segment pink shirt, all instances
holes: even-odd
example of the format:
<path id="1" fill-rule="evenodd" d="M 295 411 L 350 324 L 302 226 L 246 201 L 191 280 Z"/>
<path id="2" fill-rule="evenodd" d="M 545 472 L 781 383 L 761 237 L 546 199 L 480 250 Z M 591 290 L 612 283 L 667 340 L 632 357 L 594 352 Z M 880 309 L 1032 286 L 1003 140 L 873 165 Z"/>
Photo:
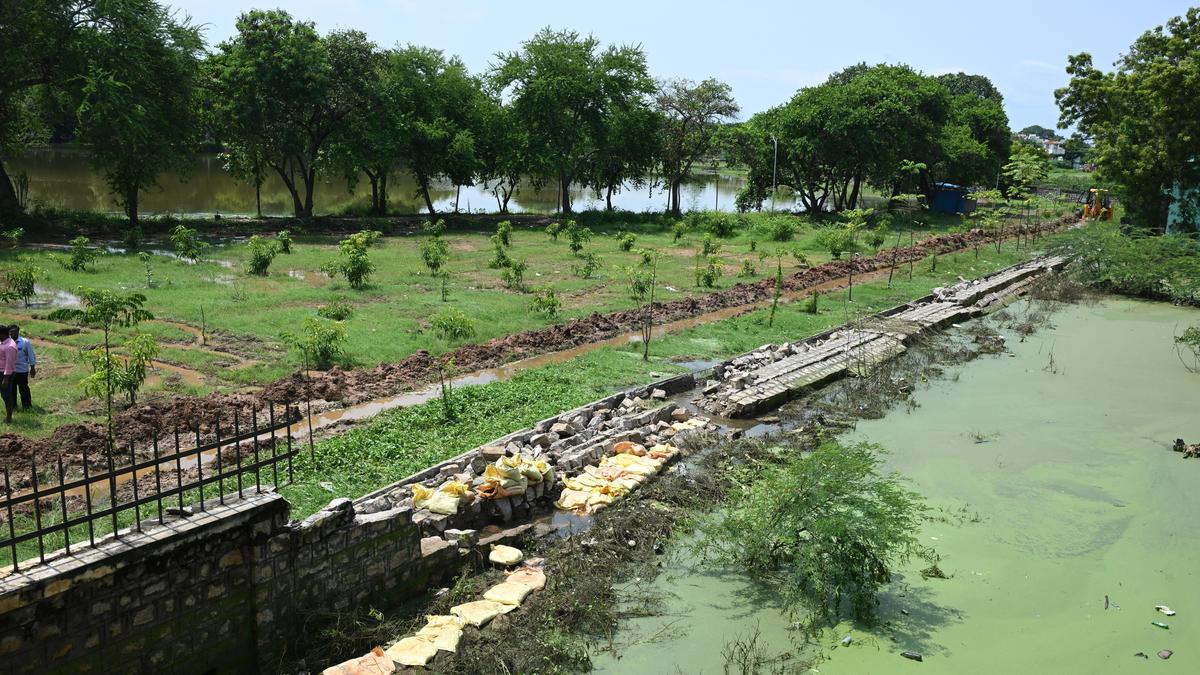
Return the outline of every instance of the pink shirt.
<path id="1" fill-rule="evenodd" d="M 17 344 L 9 337 L 0 343 L 0 367 L 4 376 L 9 376 L 14 373 L 17 360 Z"/>

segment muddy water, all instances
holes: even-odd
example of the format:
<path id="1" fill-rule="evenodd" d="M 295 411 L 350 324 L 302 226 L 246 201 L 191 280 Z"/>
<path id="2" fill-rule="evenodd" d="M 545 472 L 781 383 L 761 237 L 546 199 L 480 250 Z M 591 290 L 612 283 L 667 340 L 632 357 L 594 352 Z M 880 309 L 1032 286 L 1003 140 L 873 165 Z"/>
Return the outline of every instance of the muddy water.
<path id="1" fill-rule="evenodd" d="M 877 441 L 892 450 L 890 465 L 911 478 L 940 516 L 925 526 L 920 538 L 939 551 L 948 580 L 922 580 L 914 563 L 885 592 L 880 613 L 885 625 L 870 631 L 845 624 L 820 636 L 818 652 L 825 657 L 814 673 L 983 673 L 1042 672 L 1125 673 L 1141 667 L 1166 667 L 1177 673 L 1200 671 L 1200 461 L 1184 460 L 1167 448 L 1174 438 L 1200 439 L 1200 376 L 1186 373 L 1172 352 L 1171 336 L 1178 326 L 1200 321 L 1196 311 L 1125 300 L 1109 300 L 1098 306 L 1070 308 L 1054 317 L 1055 326 L 1021 342 L 1009 335 L 1013 356 L 978 360 L 914 395 L 919 407 L 860 424 L 849 439 Z M 620 660 L 597 656 L 600 673 L 723 672 L 722 649 L 730 639 L 760 631 L 759 643 L 771 654 L 796 651 L 788 615 L 744 578 L 678 564 L 658 578 L 658 585 L 677 596 L 667 604 L 669 617 L 631 621 L 622 632 L 624 644 L 650 636 L 669 623 L 680 637 L 626 648 Z M 1154 611 L 1155 604 L 1169 604 L 1179 615 L 1170 618 Z M 922 664 L 898 656 L 904 649 L 924 654 Z M 1176 652 L 1167 664 L 1156 666 L 1162 648 Z"/>
<path id="2" fill-rule="evenodd" d="M 30 177 L 30 200 L 50 207 L 118 212 L 102 176 L 91 167 L 85 153 L 69 148 L 32 149 L 5 161 L 7 169 L 13 177 L 23 172 Z M 253 214 L 256 208 L 254 186 L 234 181 L 223 169 L 219 156 L 203 155 L 197 158 L 185 180 L 171 173 L 161 176 L 158 188 L 144 191 L 141 201 L 143 213 L 204 214 Z M 713 209 L 733 211 L 736 192 L 746 184 L 742 176 L 701 176 L 683 186 L 682 205 L 686 210 Z M 454 210 L 456 198 L 460 212 L 498 211 L 497 200 L 488 186 L 463 186 L 460 191 L 447 182 L 434 183 L 430 194 L 437 211 Z M 369 206 L 370 184 L 362 179 L 351 192 L 343 180 L 326 180 L 317 183 L 314 200 L 318 214 L 334 213 L 348 206 Z M 389 179 L 389 196 L 393 209 L 411 213 L 425 210 L 424 201 L 417 195 L 415 181 L 405 171 L 398 171 Z M 667 193 L 647 189 L 624 189 L 613 196 L 613 207 L 638 212 L 664 210 Z M 513 212 L 554 212 L 558 194 L 553 186 L 536 190 L 526 184 L 508 204 Z M 265 216 L 292 216 L 292 199 L 277 176 L 269 174 L 262 189 L 262 208 Z M 575 209 L 603 209 L 606 203 L 590 189 L 574 185 L 571 190 Z M 778 208 L 789 206 L 780 200 Z"/>

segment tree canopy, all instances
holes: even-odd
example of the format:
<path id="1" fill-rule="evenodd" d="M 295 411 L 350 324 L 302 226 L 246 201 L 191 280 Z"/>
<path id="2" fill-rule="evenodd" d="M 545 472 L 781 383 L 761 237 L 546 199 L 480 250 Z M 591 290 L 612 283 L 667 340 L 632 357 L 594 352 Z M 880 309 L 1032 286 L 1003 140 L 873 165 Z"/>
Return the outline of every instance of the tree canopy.
<path id="1" fill-rule="evenodd" d="M 1129 218 L 1137 225 L 1158 229 L 1165 227 L 1169 210 L 1173 207 L 1181 214 L 1181 221 L 1196 224 L 1200 217 L 1200 122 L 1200 9 L 1194 8 L 1141 35 L 1108 73 L 1095 68 L 1091 55 L 1083 53 L 1068 57 L 1069 84 L 1055 93 L 1061 112 L 1060 127 L 1074 126 L 1094 144 L 1090 158 L 1097 164 L 1102 177 L 1116 183 Z"/>
<path id="2" fill-rule="evenodd" d="M 740 110 L 728 84 L 710 78 L 697 84 L 686 80 L 669 80 L 660 83 L 655 98 L 655 106 L 662 118 L 662 134 L 661 171 L 670 193 L 670 211 L 678 217 L 680 213 L 680 185 L 688 178 L 695 163 L 710 153 L 721 124 L 732 120 Z"/>

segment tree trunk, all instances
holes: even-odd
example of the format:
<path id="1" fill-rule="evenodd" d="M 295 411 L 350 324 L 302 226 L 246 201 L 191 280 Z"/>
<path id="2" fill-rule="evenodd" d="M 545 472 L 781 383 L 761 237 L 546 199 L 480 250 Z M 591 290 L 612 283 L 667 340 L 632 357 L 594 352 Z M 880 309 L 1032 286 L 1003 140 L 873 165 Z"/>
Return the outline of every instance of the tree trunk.
<path id="1" fill-rule="evenodd" d="M 670 182 L 669 188 L 670 202 L 670 211 L 673 217 L 677 218 L 681 216 L 680 197 L 680 185 L 681 181 L 677 178 L 673 178 Z"/>
<path id="2" fill-rule="evenodd" d="M 288 190 L 293 201 L 294 215 L 298 218 L 303 218 L 303 204 L 301 200 L 292 174 L 281 166 L 273 165 L 273 166 Z"/>
<path id="3" fill-rule="evenodd" d="M 560 173 L 561 207 L 561 212 L 564 214 L 568 214 L 572 213 L 571 200 L 569 189 L 570 185 L 570 178 L 564 173 Z"/>
<path id="4" fill-rule="evenodd" d="M 126 194 L 124 200 L 125 211 L 131 228 L 136 228 L 139 224 L 139 192 L 137 187 L 134 186 L 126 189 Z"/>
<path id="5" fill-rule="evenodd" d="M 857 208 L 858 200 L 859 200 L 862 177 L 858 175 L 856 175 L 853 180 L 852 190 L 849 199 L 849 207 L 847 208 L 853 209 Z"/>
<path id="6" fill-rule="evenodd" d="M 436 214 L 430 195 L 428 178 L 422 175 L 418 175 L 417 180 L 421 195 L 422 195 L 427 207 L 428 213 L 431 216 L 435 216 Z"/>
<path id="7" fill-rule="evenodd" d="M 306 221 L 311 219 L 313 214 L 313 195 L 315 184 L 315 169 L 310 169 L 304 173 L 305 187 L 305 193 L 304 210 L 302 218 Z"/>
<path id="8" fill-rule="evenodd" d="M 501 207 L 501 213 L 505 214 L 509 213 L 509 202 L 515 190 L 516 184 L 515 179 L 508 182 L 508 187 L 502 188 L 503 194 L 503 201 Z"/>
<path id="9" fill-rule="evenodd" d="M 614 187 L 612 184 L 608 184 L 606 192 L 606 212 L 613 212 L 612 198 Z"/>
<path id="10" fill-rule="evenodd" d="M 455 215 L 459 213 L 459 204 L 461 193 L 461 185 L 456 185 L 456 191 L 454 211 Z"/>
<path id="11" fill-rule="evenodd" d="M 261 193 L 262 177 L 256 173 L 255 184 L 256 212 L 258 220 L 262 220 Z"/>
<path id="12" fill-rule="evenodd" d="M 21 207 L 11 181 L 5 169 L 3 161 L 0 161 L 0 214 L 15 214 L 21 212 Z"/>
<path id="13" fill-rule="evenodd" d="M 364 171 L 368 177 L 371 188 L 371 213 L 375 215 L 381 215 L 379 211 L 379 188 L 378 177 L 374 174 L 368 171 Z"/>

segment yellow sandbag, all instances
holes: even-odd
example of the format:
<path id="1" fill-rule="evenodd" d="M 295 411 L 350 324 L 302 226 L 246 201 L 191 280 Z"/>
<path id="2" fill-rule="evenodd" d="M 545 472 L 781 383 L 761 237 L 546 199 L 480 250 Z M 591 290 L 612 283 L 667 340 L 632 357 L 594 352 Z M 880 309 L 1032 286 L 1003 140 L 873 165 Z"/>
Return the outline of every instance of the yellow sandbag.
<path id="1" fill-rule="evenodd" d="M 532 459 L 522 456 L 520 464 L 518 468 L 521 473 L 527 480 L 530 485 L 541 483 L 543 480 L 543 474 Z"/>
<path id="2" fill-rule="evenodd" d="M 586 507 L 588 496 L 591 492 L 584 490 L 577 490 L 568 488 L 562 491 L 558 500 L 555 504 L 560 510 L 573 511 Z"/>
<path id="3" fill-rule="evenodd" d="M 437 649 L 450 652 L 455 652 L 463 633 L 462 629 L 455 625 L 428 625 L 419 630 L 416 636 L 433 644 Z"/>
<path id="4" fill-rule="evenodd" d="M 524 494 L 528 485 L 528 479 L 516 468 L 507 465 L 501 466 L 503 461 L 510 458 L 502 457 L 495 463 L 487 466 L 484 473 L 484 482 L 495 483 L 497 487 L 495 491 L 496 496 L 503 497 Z"/>
<path id="5" fill-rule="evenodd" d="M 478 627 L 485 625 L 498 615 L 511 611 L 517 607 L 488 600 L 480 600 L 459 605 L 450 609 L 451 613 L 461 617 L 468 624 Z"/>
<path id="6" fill-rule="evenodd" d="M 459 481 L 451 480 L 441 485 L 437 490 L 460 497 L 465 495 L 469 495 L 471 491 L 470 487 L 467 483 Z"/>
<path id="7" fill-rule="evenodd" d="M 458 628 L 462 628 L 465 624 L 461 617 L 450 615 L 426 615 L 426 627 L 431 627 L 452 626 Z"/>
<path id="8" fill-rule="evenodd" d="M 519 564 L 524 557 L 523 552 L 514 547 L 503 545 L 495 545 L 489 553 L 489 561 L 493 563 L 509 566 Z"/>
<path id="9" fill-rule="evenodd" d="M 630 454 L 638 456 L 642 456 L 646 454 L 646 448 L 640 444 L 629 441 L 620 441 L 615 444 L 613 450 L 614 454 Z"/>
<path id="10" fill-rule="evenodd" d="M 598 505 L 610 505 L 615 501 L 615 497 L 613 495 L 600 492 L 594 492 L 589 495 L 588 502 L 588 507 L 594 507 Z"/>
<path id="11" fill-rule="evenodd" d="M 483 594 L 484 599 L 499 602 L 508 605 L 520 605 L 528 595 L 532 589 L 522 584 L 507 582 L 508 581 L 495 585 Z"/>
<path id="12" fill-rule="evenodd" d="M 367 655 L 349 660 L 337 665 L 329 667 L 322 671 L 322 675 L 384 675 L 395 672 L 393 661 L 382 648 L 376 647 Z"/>
<path id="13" fill-rule="evenodd" d="M 543 482 L 550 486 L 554 484 L 556 477 L 554 469 L 545 459 L 538 459 L 533 461 L 533 466 L 541 473 Z"/>
<path id="14" fill-rule="evenodd" d="M 609 484 L 609 480 L 585 473 L 572 478 L 565 479 L 564 486 L 569 489 L 574 490 L 587 491 L 603 487 Z"/>
<path id="15" fill-rule="evenodd" d="M 595 466 L 589 465 L 584 467 L 584 472 L 594 477 L 608 481 L 614 480 L 622 475 L 623 469 L 617 466 Z"/>
<path id="16" fill-rule="evenodd" d="M 439 490 L 431 490 L 415 483 L 412 487 L 414 508 L 421 509 L 426 509 L 434 513 L 449 515 L 457 513 L 460 501 L 457 495 Z"/>
<path id="17" fill-rule="evenodd" d="M 507 583 L 512 583 L 526 586 L 532 591 L 542 590 L 546 582 L 546 577 L 542 570 L 529 567 L 522 567 L 510 573 L 507 578 Z"/>
<path id="18" fill-rule="evenodd" d="M 618 454 L 603 459 L 601 463 L 603 465 L 626 467 L 637 466 L 646 466 L 657 469 L 661 466 L 662 462 L 649 457 L 645 457 L 627 454 Z"/>
<path id="19" fill-rule="evenodd" d="M 666 444 L 658 444 L 649 449 L 648 454 L 651 458 L 658 459 L 664 459 L 672 457 L 678 452 L 678 449 L 673 446 Z"/>
<path id="20" fill-rule="evenodd" d="M 424 666 L 437 654 L 438 648 L 430 641 L 417 637 L 406 637 L 390 647 L 385 651 L 385 656 L 396 663 L 406 666 Z"/>
<path id="21" fill-rule="evenodd" d="M 622 490 L 627 493 L 632 491 L 640 486 L 640 481 L 628 476 L 623 476 L 613 480 L 612 483 L 613 487 Z"/>

